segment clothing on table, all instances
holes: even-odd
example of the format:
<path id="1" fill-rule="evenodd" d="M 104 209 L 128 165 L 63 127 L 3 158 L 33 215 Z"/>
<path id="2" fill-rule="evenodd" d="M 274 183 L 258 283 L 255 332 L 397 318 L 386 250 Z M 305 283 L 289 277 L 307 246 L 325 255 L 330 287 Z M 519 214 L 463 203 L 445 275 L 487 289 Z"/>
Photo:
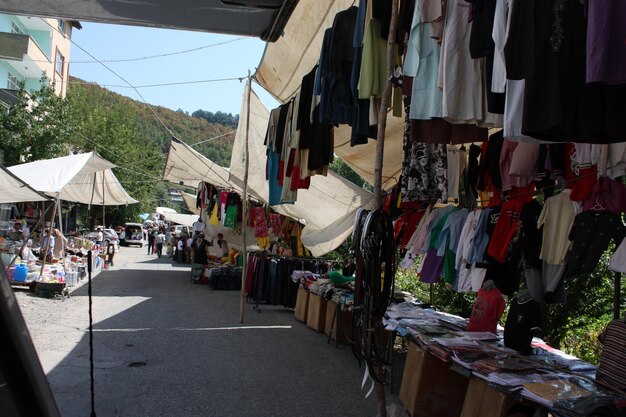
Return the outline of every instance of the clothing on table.
<path id="1" fill-rule="evenodd" d="M 541 305 L 527 294 L 523 296 L 518 295 L 511 302 L 504 330 L 504 343 L 506 347 L 516 350 L 523 354 L 527 355 L 532 353 L 532 349 L 531 344 L 533 337 L 539 333 L 542 320 L 540 306 Z"/>
<path id="2" fill-rule="evenodd" d="M 503 313 L 506 306 L 504 299 L 498 289 L 495 287 L 488 289 L 482 288 L 478 291 L 469 321 L 467 331 L 474 332 L 490 332 L 495 334 L 497 329 L 497 325 Z"/>

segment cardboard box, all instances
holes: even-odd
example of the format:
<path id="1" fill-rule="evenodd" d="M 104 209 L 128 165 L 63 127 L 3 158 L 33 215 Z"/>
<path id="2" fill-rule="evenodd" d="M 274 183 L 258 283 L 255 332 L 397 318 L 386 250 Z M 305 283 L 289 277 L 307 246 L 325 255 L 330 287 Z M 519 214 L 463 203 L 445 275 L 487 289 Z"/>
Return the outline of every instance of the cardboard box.
<path id="1" fill-rule="evenodd" d="M 307 315 L 307 325 L 313 329 L 319 332 L 324 332 L 325 324 L 327 301 L 323 299 L 318 295 L 310 293 L 309 297 L 309 301 Z"/>
<path id="2" fill-rule="evenodd" d="M 309 292 L 303 288 L 299 288 L 297 293 L 297 297 L 295 311 L 295 318 L 300 321 L 306 323 L 307 319 L 308 308 L 309 300 Z"/>
<path id="3" fill-rule="evenodd" d="M 410 343 L 405 364 L 399 397 L 401 402 L 412 417 L 458 417 L 462 412 L 468 384 L 468 378 L 454 371 L 450 370 L 449 363 L 444 362 L 423 350 L 414 343 Z"/>
<path id="4" fill-rule="evenodd" d="M 348 341 L 352 334 L 353 316 L 353 312 L 338 310 L 338 304 L 332 301 L 328 301 L 326 309 L 325 333 L 332 340 L 337 340 L 337 342 L 343 343 Z"/>
<path id="5" fill-rule="evenodd" d="M 512 397 L 489 386 L 487 382 L 478 378 L 470 378 L 462 410 L 460 417 L 503 417 L 507 415 L 510 408 L 515 404 L 520 403 Z"/>

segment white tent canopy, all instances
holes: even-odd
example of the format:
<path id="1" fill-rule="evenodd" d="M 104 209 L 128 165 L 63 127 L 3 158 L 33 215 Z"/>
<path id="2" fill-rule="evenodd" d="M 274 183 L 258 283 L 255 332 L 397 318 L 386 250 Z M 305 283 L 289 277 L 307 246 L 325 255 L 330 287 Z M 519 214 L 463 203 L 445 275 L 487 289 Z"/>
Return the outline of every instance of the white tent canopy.
<path id="1" fill-rule="evenodd" d="M 0 164 L 0 204 L 7 203 L 42 201 L 49 200 L 49 198 L 36 191 L 12 173 L 6 168 Z"/>
<path id="2" fill-rule="evenodd" d="M 332 25 L 336 14 L 352 6 L 355 2 L 351 0 L 319 1 L 299 1 L 285 27 L 283 36 L 274 43 L 266 44 L 265 52 L 254 76 L 261 86 L 283 104 L 296 94 L 300 87 L 303 76 L 310 72 L 319 60 L 324 31 Z M 371 139 L 368 144 L 350 147 L 350 126 L 342 126 L 334 130 L 335 144 L 335 153 L 366 181 L 370 184 L 374 184 L 374 168 L 376 141 Z M 387 190 L 396 185 L 400 177 L 403 154 L 403 117 L 393 117 L 390 113 L 387 121 L 382 178 L 383 189 Z M 252 112 L 251 119 L 257 116 Z M 256 123 L 251 120 L 251 127 Z"/>
<path id="3" fill-rule="evenodd" d="M 30 185 L 33 189 L 51 196 L 58 197 L 62 200 L 78 203 L 100 205 L 122 205 L 138 203 L 126 191 L 110 169 L 116 166 L 92 152 L 16 165 L 7 169 Z"/>

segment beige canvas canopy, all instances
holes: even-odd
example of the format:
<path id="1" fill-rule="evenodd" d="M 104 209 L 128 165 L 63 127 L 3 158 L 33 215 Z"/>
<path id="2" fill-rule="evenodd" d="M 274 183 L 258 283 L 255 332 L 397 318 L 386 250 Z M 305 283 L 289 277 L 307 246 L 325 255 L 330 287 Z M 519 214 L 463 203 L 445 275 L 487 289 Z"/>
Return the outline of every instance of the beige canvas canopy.
<path id="1" fill-rule="evenodd" d="M 27 184 L 8 170 L 5 166 L 0 165 L 0 204 L 7 203 L 29 202 L 36 201 L 42 201 L 49 200 L 49 198 L 41 194 L 32 188 Z"/>

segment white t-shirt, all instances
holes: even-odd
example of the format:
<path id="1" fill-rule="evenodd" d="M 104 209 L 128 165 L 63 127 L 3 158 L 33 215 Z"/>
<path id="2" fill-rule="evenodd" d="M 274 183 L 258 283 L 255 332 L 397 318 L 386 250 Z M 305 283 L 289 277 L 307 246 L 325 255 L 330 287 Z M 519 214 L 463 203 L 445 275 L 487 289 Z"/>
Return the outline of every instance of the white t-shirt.
<path id="1" fill-rule="evenodd" d="M 183 241 L 181 240 L 179 240 L 177 244 L 177 246 L 178 250 L 182 250 L 183 248 Z"/>
<path id="2" fill-rule="evenodd" d="M 205 226 L 203 222 L 199 221 L 194 223 L 194 231 L 198 232 L 202 232 L 203 231 Z"/>
<path id="3" fill-rule="evenodd" d="M 96 236 L 96 240 L 101 242 L 102 240 L 103 242 L 103 233 L 99 231 Z"/>

